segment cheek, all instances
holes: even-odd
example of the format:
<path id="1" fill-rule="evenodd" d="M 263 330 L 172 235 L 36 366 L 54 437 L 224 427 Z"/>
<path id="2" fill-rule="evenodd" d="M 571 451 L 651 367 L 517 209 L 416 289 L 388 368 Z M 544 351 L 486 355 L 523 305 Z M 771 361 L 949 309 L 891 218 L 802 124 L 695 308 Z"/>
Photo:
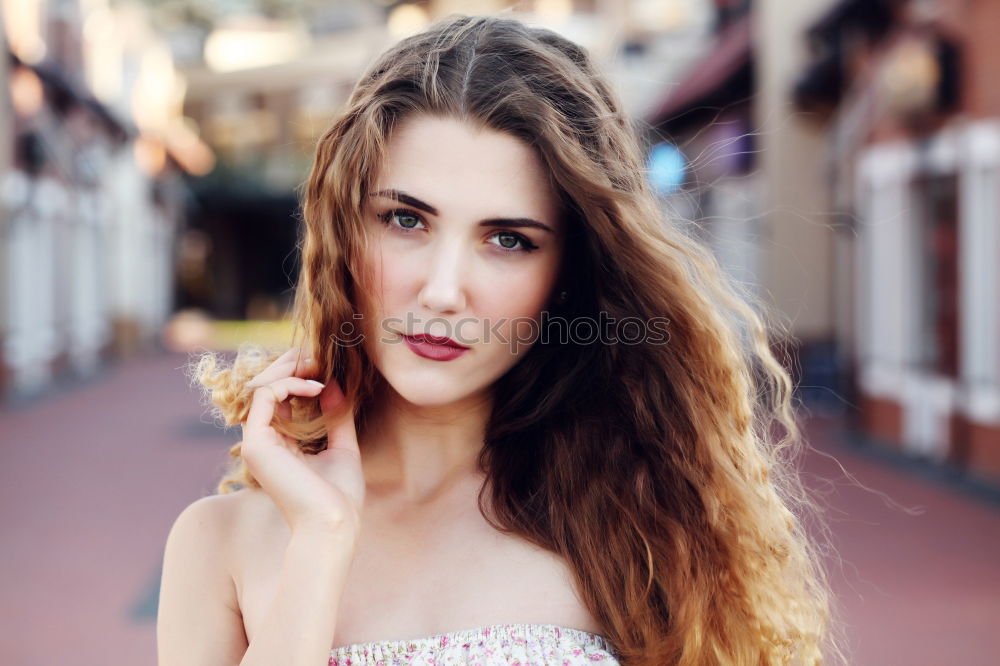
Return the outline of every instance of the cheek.
<path id="1" fill-rule="evenodd" d="M 500 315 L 510 317 L 535 317 L 545 304 L 551 287 L 549 279 L 539 271 L 518 272 L 514 269 L 496 275 L 479 289 L 477 301 L 483 315 Z"/>
<path id="2" fill-rule="evenodd" d="M 502 322 L 500 326 L 493 327 L 493 331 L 501 333 L 504 341 L 517 341 L 528 342 L 537 337 L 538 321 L 541 311 L 547 306 L 554 277 L 548 270 L 529 270 L 525 271 L 509 270 L 480 286 L 477 292 L 478 315 L 484 319 L 489 320 L 491 326 L 498 322 Z"/>
<path id="3" fill-rule="evenodd" d="M 405 302 L 407 290 L 411 289 L 414 283 L 413 276 L 415 275 L 414 254 L 394 250 L 391 243 L 386 243 L 377 237 L 371 244 L 366 258 L 372 278 L 371 293 L 390 312 L 395 305 Z M 382 309 L 376 301 L 375 308 Z"/>
<path id="4" fill-rule="evenodd" d="M 525 262 L 514 261 L 492 267 L 477 290 L 477 301 L 484 312 L 501 312 L 511 317 L 537 317 L 540 311 L 547 305 L 556 277 L 557 257 L 541 256 Z"/>

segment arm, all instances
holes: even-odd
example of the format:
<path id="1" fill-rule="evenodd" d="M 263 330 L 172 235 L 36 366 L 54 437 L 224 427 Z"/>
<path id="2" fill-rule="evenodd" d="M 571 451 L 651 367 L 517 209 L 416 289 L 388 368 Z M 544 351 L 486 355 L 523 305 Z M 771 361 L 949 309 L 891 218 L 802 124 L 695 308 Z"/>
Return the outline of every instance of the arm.
<path id="1" fill-rule="evenodd" d="M 195 501 L 180 514 L 170 532 L 165 550 L 157 628 L 158 666 L 247 666 L 280 664 L 314 666 L 327 663 L 334 635 L 336 617 L 353 551 L 353 532 L 323 527 L 304 529 L 292 533 L 278 577 L 278 585 L 261 628 L 248 645 L 234 583 L 228 567 L 227 529 L 233 522 L 231 515 L 233 496 L 210 496 Z"/>
<path id="2" fill-rule="evenodd" d="M 305 532 L 293 532 L 286 550 L 279 577 L 277 590 L 270 604 L 264 621 L 239 666 L 269 666 L 280 663 L 292 666 L 325 666 L 328 662 L 334 635 L 336 618 L 354 548 L 350 537 L 334 531 L 317 530 Z"/>
<path id="3" fill-rule="evenodd" d="M 248 643 L 229 566 L 232 539 L 226 536 L 236 522 L 232 511 L 244 496 L 242 492 L 198 499 L 179 516 L 169 535 L 165 554 L 158 632 L 160 666 L 235 666 L 319 666 L 328 663 L 337 613 L 358 536 L 365 489 L 352 407 L 335 381 L 327 385 L 298 376 L 294 373 L 315 374 L 315 363 L 296 360 L 297 348 L 291 348 L 245 386 L 253 390 L 240 451 L 250 473 L 281 514 L 291 531 L 277 579 L 277 588 L 265 612 L 262 626 Z M 291 412 L 286 400 L 293 396 L 318 398 L 326 422 L 327 448 L 308 456 L 295 440 L 271 427 L 277 410 Z"/>
<path id="4" fill-rule="evenodd" d="M 242 619 L 237 600 L 236 589 L 227 564 L 226 531 L 231 523 L 228 519 L 231 503 L 223 496 L 209 496 L 197 500 L 184 509 L 175 521 L 168 535 L 164 554 L 157 622 L 157 641 L 159 666 L 201 666 L 238 664 L 247 646 Z"/>

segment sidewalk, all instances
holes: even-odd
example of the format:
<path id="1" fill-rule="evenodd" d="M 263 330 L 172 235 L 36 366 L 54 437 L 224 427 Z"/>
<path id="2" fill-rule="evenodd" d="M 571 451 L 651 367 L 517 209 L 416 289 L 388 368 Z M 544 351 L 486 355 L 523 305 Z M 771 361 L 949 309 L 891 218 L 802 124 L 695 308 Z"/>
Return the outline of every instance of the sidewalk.
<path id="1" fill-rule="evenodd" d="M 155 605 L 163 546 L 170 525 L 185 505 L 210 491 L 227 458 L 227 447 L 239 438 L 216 428 L 179 368 L 187 359 L 180 355 L 162 355 L 132 360 L 72 391 L 45 397 L 33 404 L 0 412 L 0 521 L 6 534 L 0 546 L 0 588 L 5 591 L 0 611 L 0 663 L 25 666 L 130 664 L 134 666 L 155 665 Z"/>
<path id="2" fill-rule="evenodd" d="M 168 529 L 182 508 L 198 497 L 211 492 L 238 434 L 217 429 L 179 369 L 185 356 L 164 354 L 132 360 L 76 389 L 0 412 L 0 521 L 5 533 L 0 545 L 0 627 L 0 663 L 22 666 L 129 664 L 133 666 L 155 665 L 155 614 L 162 550 Z M 838 420 L 818 417 L 808 426 L 815 451 L 804 460 L 805 481 L 829 502 L 828 520 L 841 563 L 830 567 L 847 625 L 846 633 L 855 666 L 936 666 L 944 663 L 983 666 L 1000 661 L 1000 508 L 862 454 L 845 444 Z M 869 490 L 850 485 L 832 456 Z M 883 495 L 912 511 L 906 512 L 883 500 Z"/>
<path id="3" fill-rule="evenodd" d="M 838 419 L 816 418 L 808 424 L 812 444 L 821 453 L 810 453 L 804 464 L 805 483 L 825 497 L 829 507 L 826 518 L 838 556 L 828 568 L 838 596 L 853 662 L 856 666 L 935 666 L 940 665 L 987 666 L 1000 661 L 1000 506 L 976 497 L 977 493 L 925 478 L 931 475 L 912 464 L 888 464 L 889 457 L 851 447 Z M 823 454 L 835 457 L 860 486 L 847 479 L 835 461 Z"/>

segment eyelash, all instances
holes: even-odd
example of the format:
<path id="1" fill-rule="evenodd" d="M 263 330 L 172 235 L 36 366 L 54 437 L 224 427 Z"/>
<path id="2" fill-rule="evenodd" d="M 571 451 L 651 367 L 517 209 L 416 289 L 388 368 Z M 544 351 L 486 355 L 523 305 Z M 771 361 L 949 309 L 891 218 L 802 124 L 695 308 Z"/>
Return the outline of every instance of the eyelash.
<path id="1" fill-rule="evenodd" d="M 384 225 L 390 226 L 402 233 L 411 233 L 419 230 L 414 228 L 408 228 L 390 224 L 394 216 L 404 216 L 414 218 L 423 224 L 426 224 L 422 217 L 415 212 L 407 209 L 393 209 L 377 215 Z M 539 248 L 534 244 L 525 236 L 518 233 L 504 230 L 499 230 L 493 236 L 504 234 L 515 237 L 521 244 L 521 249 L 510 249 L 494 243 L 503 253 L 529 253 Z"/>

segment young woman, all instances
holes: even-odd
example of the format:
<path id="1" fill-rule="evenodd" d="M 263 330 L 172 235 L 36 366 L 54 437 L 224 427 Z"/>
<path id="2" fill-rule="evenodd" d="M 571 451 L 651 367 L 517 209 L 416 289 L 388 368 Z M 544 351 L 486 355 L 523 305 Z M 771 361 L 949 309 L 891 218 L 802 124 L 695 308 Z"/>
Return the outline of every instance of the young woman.
<path id="1" fill-rule="evenodd" d="M 279 355 L 246 347 L 227 368 L 210 355 L 201 359 L 196 372 L 228 424 L 242 423 L 243 437 L 217 495 L 196 500 L 178 516 L 166 544 L 158 624 L 159 665 L 505 665 L 816 664 L 839 651 L 831 637 L 830 596 L 816 548 L 804 529 L 802 511 L 812 507 L 786 455 L 799 440 L 787 374 L 772 355 L 760 316 L 725 279 L 708 252 L 664 217 L 646 182 L 640 145 L 616 98 L 580 48 L 557 34 L 506 18 L 453 16 L 388 50 L 359 81 L 344 111 L 320 141 L 305 196 L 302 265 L 295 302 L 296 346 Z"/>

